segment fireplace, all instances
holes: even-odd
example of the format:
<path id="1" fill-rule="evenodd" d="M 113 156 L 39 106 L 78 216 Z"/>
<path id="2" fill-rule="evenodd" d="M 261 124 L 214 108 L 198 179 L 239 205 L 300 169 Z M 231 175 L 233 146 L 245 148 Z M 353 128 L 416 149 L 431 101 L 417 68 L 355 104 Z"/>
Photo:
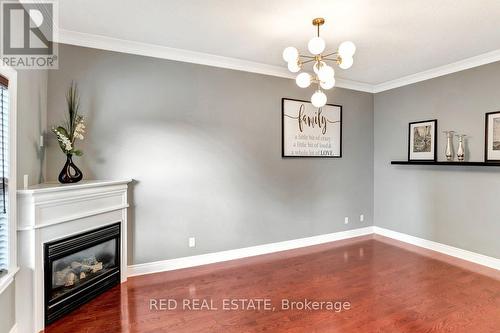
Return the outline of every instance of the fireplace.
<path id="1" fill-rule="evenodd" d="M 50 242 L 44 244 L 44 253 L 45 325 L 49 324 L 112 287 L 120 283 L 120 239 L 121 235 L 120 222 L 69 237 Z"/>

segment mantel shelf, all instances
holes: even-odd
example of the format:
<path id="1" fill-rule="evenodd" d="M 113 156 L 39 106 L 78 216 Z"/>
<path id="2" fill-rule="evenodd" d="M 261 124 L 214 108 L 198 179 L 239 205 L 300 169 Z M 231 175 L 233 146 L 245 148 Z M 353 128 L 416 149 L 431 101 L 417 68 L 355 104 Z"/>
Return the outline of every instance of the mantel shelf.
<path id="1" fill-rule="evenodd" d="M 392 166 L 393 165 L 437 165 L 460 166 L 477 166 L 496 167 L 500 167 L 500 162 L 472 162 L 466 161 L 462 162 L 456 161 L 391 161 Z"/>

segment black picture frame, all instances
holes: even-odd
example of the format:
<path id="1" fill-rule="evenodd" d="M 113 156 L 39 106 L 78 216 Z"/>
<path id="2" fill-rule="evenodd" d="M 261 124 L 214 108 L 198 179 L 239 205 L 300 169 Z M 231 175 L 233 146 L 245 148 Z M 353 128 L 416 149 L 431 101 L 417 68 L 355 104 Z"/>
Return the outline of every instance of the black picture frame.
<path id="1" fill-rule="evenodd" d="M 338 158 L 342 158 L 343 149 L 343 109 L 342 105 L 332 104 L 324 104 L 326 105 L 340 108 L 340 148 L 339 155 L 335 156 L 331 156 L 327 155 L 323 156 L 307 156 L 289 155 L 285 155 L 285 150 L 284 127 L 284 121 L 285 113 L 284 106 L 286 100 L 298 102 L 302 102 L 311 104 L 310 101 L 284 97 L 281 101 L 281 157 L 284 158 Z"/>
<path id="2" fill-rule="evenodd" d="M 430 119 L 432 120 L 427 120 L 414 122 L 410 122 L 408 126 L 408 161 L 432 162 L 436 162 L 437 160 L 437 146 L 438 142 L 437 131 L 438 122 L 437 119 Z M 411 156 L 412 143 L 411 141 L 412 125 L 421 124 L 423 123 L 434 123 L 433 144 L 434 151 L 433 156 L 433 158 L 429 159 L 412 159 Z"/>
<path id="3" fill-rule="evenodd" d="M 500 162 L 500 159 L 493 159 L 489 158 L 488 153 L 489 144 L 488 140 L 489 132 L 489 121 L 490 115 L 499 114 L 500 116 L 500 111 L 496 111 L 492 112 L 489 112 L 485 114 L 485 135 L 484 162 L 487 163 L 496 163 Z"/>

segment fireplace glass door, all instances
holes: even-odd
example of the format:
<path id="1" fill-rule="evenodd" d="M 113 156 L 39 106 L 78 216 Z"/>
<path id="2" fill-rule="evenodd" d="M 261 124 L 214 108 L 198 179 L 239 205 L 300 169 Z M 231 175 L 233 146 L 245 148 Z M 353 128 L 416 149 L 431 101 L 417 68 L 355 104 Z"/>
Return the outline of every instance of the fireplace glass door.
<path id="1" fill-rule="evenodd" d="M 112 239 L 85 249 L 81 250 L 73 254 L 68 255 L 54 261 L 52 265 L 52 286 L 50 294 L 50 301 L 65 295 L 85 283 L 93 280 L 117 267 L 117 259 L 116 247 L 117 239 Z"/>
<path id="2" fill-rule="evenodd" d="M 55 241 L 44 244 L 44 253 L 45 277 L 44 281 L 45 289 L 45 319 L 46 325 L 52 322 L 120 282 L 120 222 L 111 225 Z"/>

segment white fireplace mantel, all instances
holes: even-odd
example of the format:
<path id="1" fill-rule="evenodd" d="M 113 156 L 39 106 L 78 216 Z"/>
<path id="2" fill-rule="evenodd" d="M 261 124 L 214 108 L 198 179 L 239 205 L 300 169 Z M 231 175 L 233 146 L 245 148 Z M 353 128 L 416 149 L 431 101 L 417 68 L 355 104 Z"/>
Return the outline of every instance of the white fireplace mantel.
<path id="1" fill-rule="evenodd" d="M 18 216 L 18 254 L 20 270 L 16 278 L 16 309 L 19 333 L 37 333 L 44 329 L 44 277 L 43 244 L 52 241 L 118 222 L 121 222 L 121 281 L 125 282 L 127 278 L 127 210 L 128 206 L 127 195 L 128 184 L 132 180 L 121 180 L 117 181 L 85 181 L 75 184 L 67 184 L 49 183 L 33 186 L 23 190 L 18 190 L 17 198 Z"/>

